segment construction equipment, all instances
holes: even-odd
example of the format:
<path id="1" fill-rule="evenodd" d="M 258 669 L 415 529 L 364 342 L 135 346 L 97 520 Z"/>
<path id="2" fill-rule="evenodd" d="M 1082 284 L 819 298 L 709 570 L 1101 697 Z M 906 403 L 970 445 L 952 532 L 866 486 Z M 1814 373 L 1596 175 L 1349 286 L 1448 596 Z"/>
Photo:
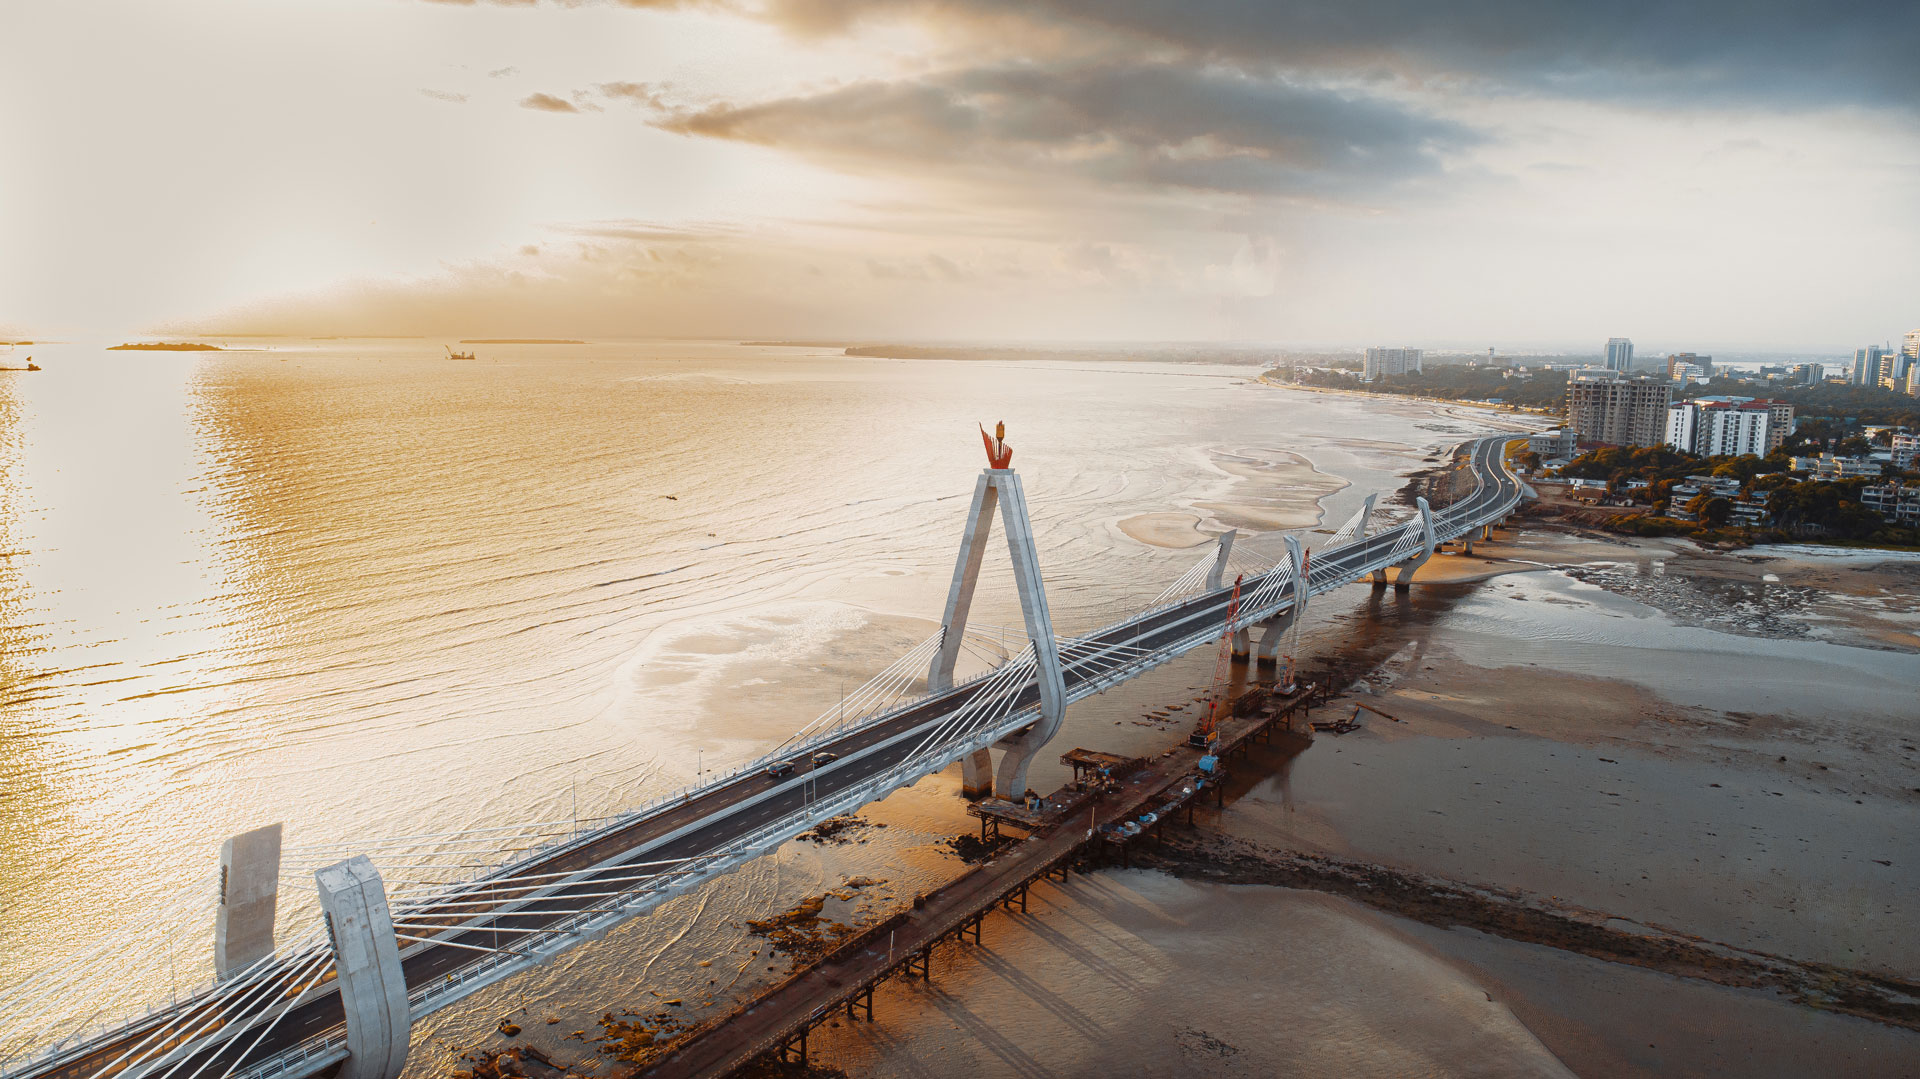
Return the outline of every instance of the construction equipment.
<path id="1" fill-rule="evenodd" d="M 1231 677 L 1233 643 L 1240 600 L 1243 576 L 1237 576 L 1234 583 L 1218 653 L 1216 667 L 1210 692 L 1212 699 L 1201 715 L 1187 742 L 1190 746 L 1204 750 L 1211 754 L 1218 736 L 1219 720 L 1227 709 Z"/>

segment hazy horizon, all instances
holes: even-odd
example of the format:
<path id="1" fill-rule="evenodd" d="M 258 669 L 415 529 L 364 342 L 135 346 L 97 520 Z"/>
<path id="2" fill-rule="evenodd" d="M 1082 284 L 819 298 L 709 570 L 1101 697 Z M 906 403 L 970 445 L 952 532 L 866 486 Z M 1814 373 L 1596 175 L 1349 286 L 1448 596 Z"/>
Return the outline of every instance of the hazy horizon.
<path id="1" fill-rule="evenodd" d="M 259 6 L 239 0 L 96 1 L 0 11 L 0 32 L 20 47 L 0 75 L 0 130 L 13 154 L 0 173 L 0 337 L 94 339 L 208 335 L 791 339 L 1002 343 L 1228 343 L 1308 349 L 1403 343 L 1435 349 L 1586 350 L 1615 335 L 1651 350 L 1837 355 L 1920 326 L 1920 77 L 1903 51 L 1920 38 L 1920 8 L 1891 4 L 1631 4 L 1602 9 L 1499 3 L 1462 13 L 1380 0 L 1330 10 L 1288 5 L 856 0 L 624 0 L 602 3 L 351 0 Z"/>

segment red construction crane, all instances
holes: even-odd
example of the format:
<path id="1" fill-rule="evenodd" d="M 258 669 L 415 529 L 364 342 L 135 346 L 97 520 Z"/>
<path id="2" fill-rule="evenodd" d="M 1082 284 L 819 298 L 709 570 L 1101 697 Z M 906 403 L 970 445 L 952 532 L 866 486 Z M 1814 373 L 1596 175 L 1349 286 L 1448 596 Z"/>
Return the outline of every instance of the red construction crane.
<path id="1" fill-rule="evenodd" d="M 1189 740 L 1189 745 L 1211 753 L 1217 738 L 1218 723 L 1227 706 L 1227 700 L 1231 677 L 1233 636 L 1235 631 L 1243 577 L 1236 577 L 1231 595 L 1218 653 L 1216 668 L 1210 692 L 1212 699 L 1201 715 Z"/>

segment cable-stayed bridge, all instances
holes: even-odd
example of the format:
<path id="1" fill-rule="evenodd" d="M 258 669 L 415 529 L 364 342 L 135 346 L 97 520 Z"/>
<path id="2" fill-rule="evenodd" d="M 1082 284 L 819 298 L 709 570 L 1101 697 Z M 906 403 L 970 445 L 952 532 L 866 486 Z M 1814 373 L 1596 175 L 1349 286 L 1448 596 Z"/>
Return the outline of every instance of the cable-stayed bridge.
<path id="1" fill-rule="evenodd" d="M 368 840 L 352 850 L 282 847 L 278 825 L 234 837 L 224 846 L 214 901 L 216 981 L 134 1018 L 93 1026 L 49 1007 L 92 978 L 114 977 L 125 942 L 105 941 L 93 956 L 0 993 L 0 1079 L 249 1079 L 305 1076 L 337 1066 L 342 1079 L 393 1079 L 404 1064 L 413 1020 L 565 951 L 762 854 L 827 818 L 851 812 L 960 760 L 969 794 L 1024 792 L 1028 765 L 1059 728 L 1066 707 L 1220 638 L 1234 575 L 1242 579 L 1234 651 L 1268 664 L 1312 596 L 1372 575 L 1378 588 L 1398 566 L 1397 588 L 1444 542 L 1470 539 L 1510 514 L 1525 490 L 1504 464 L 1505 435 L 1462 446 L 1474 490 L 1437 512 L 1420 499 L 1413 520 L 1370 532 L 1373 497 L 1310 559 L 1290 535 L 1287 556 L 1268 565 L 1234 550 L 1232 532 L 1139 612 L 1079 637 L 1054 634 L 1018 474 L 1003 443 L 978 480 L 941 628 L 827 713 L 739 771 L 584 827 L 570 820 Z M 1024 630 L 990 636 L 968 626 L 968 612 L 996 515 L 1000 516 L 1024 615 Z M 312 893 L 318 913 L 305 933 L 274 934 L 284 886 Z M 971 680 L 954 681 L 963 651 L 978 651 L 991 665 Z"/>

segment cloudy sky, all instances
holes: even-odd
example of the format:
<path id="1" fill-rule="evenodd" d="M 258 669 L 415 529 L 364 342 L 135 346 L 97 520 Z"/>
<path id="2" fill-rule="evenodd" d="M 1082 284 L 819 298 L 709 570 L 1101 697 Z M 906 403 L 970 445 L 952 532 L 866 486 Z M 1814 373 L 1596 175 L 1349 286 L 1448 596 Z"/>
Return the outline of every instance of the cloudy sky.
<path id="1" fill-rule="evenodd" d="M 493 336 L 791 336 L 919 339 L 1254 340 L 1301 344 L 1590 345 L 1618 333 L 1658 347 L 1841 349 L 1920 326 L 1920 4 L 1793 0 L 1619 0 L 1602 3 L 1235 0 L 702 0 L 563 3 L 411 0 L 9 0 L 0 14 L 0 328 L 43 335 L 164 331 Z"/>

